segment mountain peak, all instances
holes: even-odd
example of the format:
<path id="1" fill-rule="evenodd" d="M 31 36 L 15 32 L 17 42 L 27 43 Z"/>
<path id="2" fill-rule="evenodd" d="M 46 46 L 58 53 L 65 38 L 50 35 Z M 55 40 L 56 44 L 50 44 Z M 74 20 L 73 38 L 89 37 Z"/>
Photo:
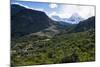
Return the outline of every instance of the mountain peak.
<path id="1" fill-rule="evenodd" d="M 58 16 L 52 16 L 53 20 L 66 22 L 69 23 L 76 24 L 83 20 L 85 20 L 77 13 L 72 14 L 69 18 L 61 18 Z"/>
<path id="2" fill-rule="evenodd" d="M 83 20 L 85 20 L 77 13 L 76 13 L 72 14 L 72 15 L 68 20 L 73 22 L 78 23 Z"/>

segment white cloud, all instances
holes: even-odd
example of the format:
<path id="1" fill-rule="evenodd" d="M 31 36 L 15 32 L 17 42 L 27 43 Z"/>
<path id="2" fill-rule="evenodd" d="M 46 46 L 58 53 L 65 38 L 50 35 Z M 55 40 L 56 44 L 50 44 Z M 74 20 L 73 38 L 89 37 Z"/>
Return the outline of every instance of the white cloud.
<path id="1" fill-rule="evenodd" d="M 57 8 L 58 5 L 56 4 L 50 4 L 49 7 L 52 8 Z"/>
<path id="2" fill-rule="evenodd" d="M 50 13 L 49 16 L 51 17 L 57 15 L 56 11 L 54 11 Z"/>
<path id="3" fill-rule="evenodd" d="M 66 18 L 65 17 L 67 18 L 71 16 L 72 14 L 77 13 L 84 18 L 87 18 L 95 15 L 95 10 L 94 6 L 86 6 L 72 5 L 61 5 L 60 9 L 58 13 L 62 15 L 59 16 Z"/>
<path id="4" fill-rule="evenodd" d="M 59 13 L 56 13 L 58 12 L 54 11 L 48 14 L 50 18 L 51 17 L 52 19 L 52 16 L 59 16 L 61 18 L 66 18 L 66 14 L 62 13 L 63 14 Z"/>
<path id="5" fill-rule="evenodd" d="M 87 18 L 95 15 L 95 8 L 92 6 L 86 6 L 79 8 L 82 10 L 79 11 L 79 15 L 85 18 Z"/>
<path id="6" fill-rule="evenodd" d="M 65 16 L 69 16 L 64 13 L 59 13 L 59 17 L 62 18 L 68 18 Z"/>

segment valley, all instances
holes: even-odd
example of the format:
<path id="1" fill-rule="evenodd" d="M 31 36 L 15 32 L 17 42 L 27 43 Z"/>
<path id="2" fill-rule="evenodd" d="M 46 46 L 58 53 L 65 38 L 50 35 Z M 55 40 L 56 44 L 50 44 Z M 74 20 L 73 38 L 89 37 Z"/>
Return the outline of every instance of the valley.
<path id="1" fill-rule="evenodd" d="M 39 11 L 34 10 L 25 8 L 25 7 L 18 5 L 12 4 L 11 7 L 11 27 L 11 66 L 20 66 L 35 65 L 52 64 L 66 63 L 77 62 L 84 62 L 95 61 L 95 16 L 90 17 L 87 19 L 81 21 L 80 20 L 78 24 L 73 24 L 62 21 L 55 21 L 50 18 L 46 15 L 46 13 Z"/>

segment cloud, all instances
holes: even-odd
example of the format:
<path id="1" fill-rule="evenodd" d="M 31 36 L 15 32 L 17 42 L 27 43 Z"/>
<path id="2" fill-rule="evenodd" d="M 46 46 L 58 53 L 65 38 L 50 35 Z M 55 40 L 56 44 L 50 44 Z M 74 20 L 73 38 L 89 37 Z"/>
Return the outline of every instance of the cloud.
<path id="1" fill-rule="evenodd" d="M 54 11 L 49 14 L 50 17 L 58 15 L 56 12 L 57 11 Z"/>
<path id="2" fill-rule="evenodd" d="M 62 14 L 55 12 L 57 11 L 52 11 L 52 12 L 48 14 L 50 18 L 51 17 L 53 20 L 52 16 L 59 16 L 61 18 L 66 18 L 66 16 L 63 12 Z"/>
<path id="3" fill-rule="evenodd" d="M 95 10 L 94 6 L 86 6 L 72 5 L 61 5 L 60 10 L 57 12 L 62 15 L 59 16 L 66 18 L 65 17 L 69 18 L 67 17 L 70 17 L 72 14 L 77 13 L 82 17 L 85 18 L 87 18 L 95 15 Z"/>
<path id="4" fill-rule="evenodd" d="M 79 8 L 82 10 L 79 11 L 79 15 L 85 18 L 87 18 L 95 15 L 95 8 L 92 6 L 86 6 Z"/>
<path id="5" fill-rule="evenodd" d="M 57 8 L 59 6 L 56 4 L 49 4 L 49 7 L 52 8 Z"/>

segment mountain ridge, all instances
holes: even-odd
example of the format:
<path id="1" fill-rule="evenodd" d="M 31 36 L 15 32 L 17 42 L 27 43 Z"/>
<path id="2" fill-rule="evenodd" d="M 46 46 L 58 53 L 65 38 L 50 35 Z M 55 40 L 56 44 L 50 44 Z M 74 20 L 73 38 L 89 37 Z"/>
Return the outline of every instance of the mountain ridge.
<path id="1" fill-rule="evenodd" d="M 52 16 L 52 18 L 56 21 L 60 21 L 73 24 L 78 24 L 79 22 L 84 20 L 85 19 L 80 16 L 78 15 L 80 14 L 75 13 L 73 14 L 71 14 L 73 15 L 68 18 L 61 18 L 58 16 Z"/>

